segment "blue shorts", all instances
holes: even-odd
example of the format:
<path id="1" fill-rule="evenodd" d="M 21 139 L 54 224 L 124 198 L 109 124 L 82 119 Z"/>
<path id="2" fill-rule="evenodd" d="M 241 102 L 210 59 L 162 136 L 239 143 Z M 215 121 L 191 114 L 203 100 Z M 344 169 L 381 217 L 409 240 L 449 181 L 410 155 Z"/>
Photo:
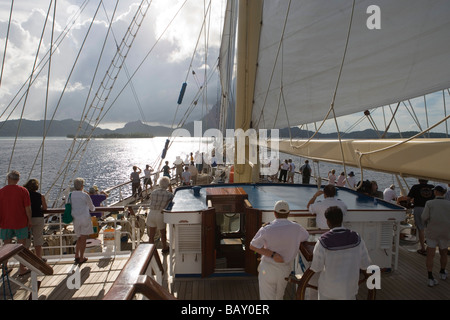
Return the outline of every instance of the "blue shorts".
<path id="1" fill-rule="evenodd" d="M 27 239 L 29 236 L 29 231 L 28 227 L 23 227 L 25 228 L 17 229 L 0 229 L 0 238 L 3 240 L 9 240 L 15 237 L 19 240 Z"/>

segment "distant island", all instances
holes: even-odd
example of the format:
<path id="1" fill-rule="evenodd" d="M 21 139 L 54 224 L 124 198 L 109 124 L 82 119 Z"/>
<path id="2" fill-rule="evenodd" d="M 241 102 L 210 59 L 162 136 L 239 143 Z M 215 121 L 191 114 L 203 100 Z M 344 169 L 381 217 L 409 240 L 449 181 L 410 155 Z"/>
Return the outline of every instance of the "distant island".
<path id="1" fill-rule="evenodd" d="M 64 137 L 73 138 L 79 132 L 78 136 L 84 138 L 91 135 L 91 138 L 151 138 L 159 136 L 170 136 L 173 129 L 162 126 L 150 126 L 145 124 L 140 121 L 129 122 L 122 127 L 114 130 L 98 128 L 94 128 L 86 123 L 79 128 L 79 121 L 71 119 L 59 120 L 53 120 L 50 125 L 42 120 L 29 120 L 23 119 L 20 123 L 20 130 L 18 133 L 19 120 L 8 120 L 0 123 L 0 137 L 29 137 L 42 137 L 44 130 L 44 124 L 46 125 L 46 137 Z"/>
<path id="2" fill-rule="evenodd" d="M 151 134 L 139 133 L 122 134 L 116 133 L 111 133 L 109 134 L 104 134 L 94 135 L 89 138 L 93 139 L 91 138 L 116 139 L 120 139 L 139 138 L 154 138 L 154 135 Z M 75 135 L 71 134 L 69 134 L 65 137 L 70 138 L 75 138 Z M 89 137 L 85 135 L 81 135 L 78 137 L 84 139 Z"/>
<path id="3" fill-rule="evenodd" d="M 93 138 L 119 139 L 122 138 L 141 138 L 170 137 L 174 129 L 164 126 L 152 126 L 145 124 L 140 121 L 135 121 L 127 123 L 123 127 L 114 130 L 98 128 L 93 129 L 91 125 L 83 124 L 81 130 L 79 130 L 79 122 L 70 118 L 65 120 L 53 120 L 49 129 L 47 121 L 46 126 L 46 137 L 63 137 L 74 138 L 77 132 L 82 132 L 78 137 L 85 138 L 89 135 Z M 20 130 L 18 133 L 19 120 L 8 120 L 0 123 L 0 137 L 42 137 L 44 130 L 44 120 L 29 120 L 23 119 L 20 123 Z M 294 127 L 290 128 L 279 129 L 279 138 L 306 139 L 312 136 L 314 132 Z M 378 139 L 384 132 L 367 129 L 362 131 L 356 131 L 339 134 L 344 139 Z M 399 133 L 387 133 L 384 139 L 391 139 L 408 138 L 413 136 L 418 133 L 415 131 L 410 131 Z M 319 133 L 315 135 L 315 139 L 337 139 L 337 133 Z M 431 132 L 425 137 L 432 138 L 448 138 L 445 133 L 439 133 Z M 187 129 L 194 137 L 194 122 L 189 122 L 182 128 Z M 216 127 L 213 121 L 208 123 L 204 122 L 202 126 L 204 132 L 209 128 Z M 270 130 L 268 134 L 270 138 Z"/>

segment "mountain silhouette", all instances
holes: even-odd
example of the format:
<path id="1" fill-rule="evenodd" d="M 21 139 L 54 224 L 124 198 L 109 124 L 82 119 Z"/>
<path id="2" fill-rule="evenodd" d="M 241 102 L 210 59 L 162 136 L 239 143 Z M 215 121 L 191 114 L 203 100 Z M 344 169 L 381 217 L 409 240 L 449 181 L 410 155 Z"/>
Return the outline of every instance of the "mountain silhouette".
<path id="1" fill-rule="evenodd" d="M 46 136 L 53 137 L 61 137 L 74 136 L 77 132 L 79 126 L 79 122 L 72 119 L 58 120 L 53 120 L 49 128 L 49 121 L 37 120 L 27 120 L 23 119 L 21 122 L 18 120 L 8 120 L 0 123 L 0 137 L 15 137 L 16 135 L 20 137 L 42 137 L 44 132 L 44 122 L 46 127 Z M 138 120 L 124 124 L 124 127 L 113 130 L 108 129 L 96 128 L 93 133 L 93 137 L 108 137 L 115 138 L 123 136 L 126 137 L 155 137 L 159 136 L 166 137 L 171 136 L 173 129 L 163 126 L 153 126 L 145 124 Z M 369 129 L 358 131 L 340 134 L 343 139 L 378 139 L 384 133 Z M 280 138 L 306 139 L 312 136 L 314 132 L 293 127 L 289 130 L 288 128 L 280 129 L 279 134 Z M 414 131 L 410 131 L 399 133 L 389 133 L 384 138 L 389 139 L 408 138 L 418 133 Z M 337 133 L 318 133 L 314 138 L 321 139 L 338 139 Z M 92 126 L 83 123 L 80 132 L 81 136 L 89 134 L 92 130 Z M 203 131 L 213 127 L 210 124 L 216 122 L 203 119 L 202 124 Z M 432 132 L 428 137 L 433 138 L 447 138 L 446 133 L 436 133 Z M 189 122 L 183 127 L 193 134 L 194 122 Z M 19 123 L 21 129 L 18 131 Z"/>

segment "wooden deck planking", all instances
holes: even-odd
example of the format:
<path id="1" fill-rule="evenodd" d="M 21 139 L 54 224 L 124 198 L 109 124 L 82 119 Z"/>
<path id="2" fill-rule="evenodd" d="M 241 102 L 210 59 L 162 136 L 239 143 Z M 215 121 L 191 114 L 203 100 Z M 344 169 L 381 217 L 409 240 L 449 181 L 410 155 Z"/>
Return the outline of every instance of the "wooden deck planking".
<path id="1" fill-rule="evenodd" d="M 258 293 L 254 286 L 257 286 L 257 277 L 237 276 L 231 276 L 229 277 L 217 277 L 203 278 L 175 278 L 173 285 L 174 290 L 171 294 L 176 293 L 178 299 L 183 300 L 258 300 Z"/>
<path id="2" fill-rule="evenodd" d="M 65 300 L 74 299 L 79 300 L 83 299 L 96 300 L 101 299 L 108 291 L 128 260 L 124 258 L 91 260 L 81 266 L 81 288 L 77 290 L 67 288 L 66 281 L 74 264 L 66 262 L 54 262 L 48 263 L 54 268 L 54 275 L 37 278 L 41 281 L 39 293 L 39 300 Z M 433 288 L 427 287 L 427 277 L 425 263 L 426 257 L 420 255 L 415 252 L 415 248 L 400 247 L 399 270 L 381 274 L 381 290 L 377 290 L 377 300 L 450 300 L 450 278 L 445 281 L 438 279 L 439 284 Z M 174 296 L 181 300 L 257 300 L 259 296 L 257 276 L 250 277 L 244 276 L 228 276 L 230 277 L 188 278 L 175 278 L 172 283 L 165 285 Z M 29 292 L 11 283 L 15 300 L 23 300 L 28 298 Z M 289 285 L 284 299 L 292 299 L 295 295 L 295 288 Z M 436 254 L 434 262 L 434 276 L 438 277 L 439 267 L 439 254 Z M 366 299 L 367 290 L 363 283 L 357 298 L 361 300 Z M 10 277 L 17 277 L 17 267 L 10 273 Z M 3 299 L 3 286 L 0 282 L 0 299 Z M 29 285 L 30 279 L 29 275 L 27 279 Z"/>
<path id="3" fill-rule="evenodd" d="M 48 263 L 53 267 L 54 275 L 37 278 L 41 283 L 39 293 L 39 300 L 68 300 L 72 299 L 93 300 L 100 300 L 106 294 L 119 274 L 121 270 L 127 261 L 127 258 L 105 259 L 96 260 L 91 258 L 88 262 L 82 265 L 80 269 L 81 287 L 79 290 L 67 288 L 67 280 L 70 275 L 74 267 L 73 263 L 57 261 Z M 14 295 L 14 300 L 24 300 L 28 298 L 30 292 L 11 282 L 11 288 Z M 30 285 L 30 276 L 23 279 L 26 285 Z M 1 290 L 0 299 L 3 299 L 3 285 L 0 283 Z M 14 271 L 10 275 L 10 277 L 17 277 Z M 6 298 L 10 299 L 8 293 Z"/>
<path id="4" fill-rule="evenodd" d="M 387 273 L 383 273 L 381 277 L 381 290 L 377 290 L 377 300 L 450 300 L 450 279 L 443 281 L 438 278 L 438 274 L 440 267 L 439 258 L 439 254 L 435 255 L 433 272 L 434 276 L 439 282 L 439 284 L 431 288 L 427 286 L 427 273 L 425 263 L 427 257 L 417 254 L 414 248 L 400 247 L 399 264 L 398 270 Z M 367 290 L 364 285 L 361 285 L 358 299 L 365 299 Z"/>
<path id="5" fill-rule="evenodd" d="M 401 248 L 400 250 L 399 267 L 397 271 L 392 271 L 388 273 L 382 273 L 381 278 L 381 290 L 377 290 L 377 300 L 450 300 L 450 279 L 445 281 L 438 279 L 439 284 L 433 288 L 427 287 L 427 277 L 425 263 L 426 257 L 420 255 L 415 252 L 415 249 Z M 183 300 L 195 300 L 197 296 L 201 300 L 257 300 L 259 295 L 257 277 L 212 277 L 207 279 L 195 278 L 176 278 L 174 281 L 174 287 L 179 289 L 178 294 L 178 299 Z M 365 300 L 367 297 L 367 289 L 364 282 L 360 287 L 360 291 L 357 298 L 359 300 Z M 292 286 L 287 286 L 285 299 L 293 299 L 295 296 L 295 288 Z M 434 274 L 437 279 L 440 266 L 439 263 L 439 255 L 437 254 L 434 261 Z M 205 297 L 201 298 L 199 291 L 203 285 L 205 289 Z M 184 290 L 193 290 L 192 294 Z"/>

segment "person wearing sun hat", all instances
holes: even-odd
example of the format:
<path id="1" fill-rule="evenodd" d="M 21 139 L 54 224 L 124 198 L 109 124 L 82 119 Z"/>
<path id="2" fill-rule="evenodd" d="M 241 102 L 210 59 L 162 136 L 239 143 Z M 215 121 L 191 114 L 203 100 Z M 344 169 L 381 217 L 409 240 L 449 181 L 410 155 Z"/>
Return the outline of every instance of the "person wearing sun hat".
<path id="1" fill-rule="evenodd" d="M 260 300 L 282 300 L 287 283 L 285 279 L 290 274 L 293 267 L 293 261 L 299 249 L 300 243 L 308 239 L 309 233 L 300 225 L 287 219 L 290 212 L 289 204 L 284 199 L 276 202 L 274 209 L 275 220 L 262 227 L 255 235 L 250 244 L 250 249 L 254 251 L 262 256 L 258 269 L 259 275 L 258 274 Z"/>
<path id="2" fill-rule="evenodd" d="M 89 188 L 89 194 L 92 201 L 95 207 L 99 207 L 102 206 L 102 202 L 106 200 L 108 195 L 103 191 L 99 192 L 98 186 L 94 185 L 93 186 Z M 91 216 L 94 217 L 101 218 L 103 214 L 101 213 L 103 212 L 90 212 Z"/>
<path id="3" fill-rule="evenodd" d="M 440 185 L 436 185 L 433 189 L 435 199 L 427 201 L 421 216 L 423 222 L 425 226 L 425 234 L 427 246 L 427 258 L 426 263 L 428 275 L 428 286 L 431 287 L 439 283 L 434 278 L 432 273 L 433 267 L 433 262 L 436 250 L 436 247 L 439 247 L 440 261 L 440 270 L 439 275 L 442 280 L 446 280 L 447 276 L 446 266 L 448 258 L 448 247 L 450 244 L 450 201 L 446 200 L 445 197 L 447 190 L 446 186 Z"/>

